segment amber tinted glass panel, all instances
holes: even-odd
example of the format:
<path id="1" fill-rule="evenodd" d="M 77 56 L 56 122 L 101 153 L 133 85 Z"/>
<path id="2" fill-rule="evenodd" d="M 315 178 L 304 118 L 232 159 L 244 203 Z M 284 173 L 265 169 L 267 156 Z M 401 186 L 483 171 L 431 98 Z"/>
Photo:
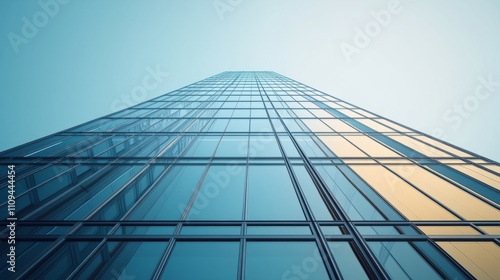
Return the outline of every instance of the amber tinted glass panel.
<path id="1" fill-rule="evenodd" d="M 442 248 L 465 268 L 475 277 L 478 279 L 497 279 L 500 275 L 500 247 L 492 242 L 436 242 Z"/>
<path id="2" fill-rule="evenodd" d="M 405 182 L 400 178 L 381 166 L 372 165 L 368 166 L 358 165 L 349 166 L 357 173 L 390 203 L 410 220 L 458 220 L 455 216 L 439 205 Z"/>
<path id="3" fill-rule="evenodd" d="M 342 137 L 343 136 L 318 136 L 326 145 L 333 153 L 340 157 L 366 157 L 366 155 L 361 151 Z"/>
<path id="4" fill-rule="evenodd" d="M 500 216 L 500 211 L 456 186 L 442 179 L 428 171 L 416 165 L 388 165 L 387 167 L 416 186 L 429 195 L 442 203 L 447 207 L 463 217 L 467 219 L 478 220 L 483 220 L 498 219 Z"/>

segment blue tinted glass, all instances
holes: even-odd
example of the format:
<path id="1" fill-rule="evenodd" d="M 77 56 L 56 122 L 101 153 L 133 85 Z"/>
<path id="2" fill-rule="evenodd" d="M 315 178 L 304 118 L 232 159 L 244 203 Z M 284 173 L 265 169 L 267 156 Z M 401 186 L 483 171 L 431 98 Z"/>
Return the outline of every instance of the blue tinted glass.
<path id="1" fill-rule="evenodd" d="M 288 173 L 285 166 L 250 166 L 248 173 L 248 219 L 253 220 L 304 220 L 305 218 Z"/>
<path id="2" fill-rule="evenodd" d="M 226 132 L 248 132 L 249 130 L 249 119 L 231 119 L 227 127 Z"/>
<path id="3" fill-rule="evenodd" d="M 394 226 L 357 226 L 358 231 L 363 235 L 400 235 L 400 234 Z"/>
<path id="4" fill-rule="evenodd" d="M 247 157 L 248 147 L 248 136 L 231 136 L 225 135 L 222 139 L 217 149 L 215 156 L 218 157 Z"/>
<path id="5" fill-rule="evenodd" d="M 125 243 L 117 242 L 108 242 L 103 247 L 87 264 L 78 275 L 76 279 L 130 279 L 131 276 L 135 279 L 147 279 L 151 278 L 169 242 L 129 242 Z M 105 260 L 108 255 L 110 259 Z"/>
<path id="6" fill-rule="evenodd" d="M 391 278 L 396 279 L 441 279 L 441 277 L 408 242 L 367 242 L 370 248 Z"/>
<path id="7" fill-rule="evenodd" d="M 251 126 L 250 131 L 253 132 L 272 132 L 273 130 L 270 124 L 268 119 L 252 119 L 251 122 Z"/>
<path id="8" fill-rule="evenodd" d="M 254 135 L 250 137 L 249 148 L 249 157 L 281 157 L 281 151 L 280 151 L 274 135 L 270 134 L 261 134 L 259 135 Z"/>
<path id="9" fill-rule="evenodd" d="M 193 280 L 206 279 L 229 280 L 237 279 L 239 242 L 177 242 L 162 274 L 161 279 L 172 279 Z"/>
<path id="10" fill-rule="evenodd" d="M 43 266 L 41 266 L 30 274 L 30 279 L 64 279 L 69 276 L 72 271 L 96 248 L 99 242 L 65 242 L 61 247 L 51 254 L 49 258 L 44 261 Z"/>
<path id="11" fill-rule="evenodd" d="M 245 264 L 245 280 L 276 279 L 330 279 L 325 268 L 323 261 L 314 242 L 247 242 Z"/>
<path id="12" fill-rule="evenodd" d="M 287 156 L 290 157 L 298 157 L 300 156 L 296 148 L 288 135 L 280 135 L 279 138 L 280 142 L 284 149 Z"/>
<path id="13" fill-rule="evenodd" d="M 183 155 L 183 156 L 188 157 L 210 157 L 213 155 L 221 137 L 219 136 L 201 136 L 196 139 L 196 140 L 187 150 Z"/>
<path id="14" fill-rule="evenodd" d="M 7 254 L 11 254 L 10 250 L 10 246 L 2 245 L 0 251 L 0 261 L 2 262 L 2 266 L 0 268 L 0 279 L 13 279 L 21 273 L 30 265 L 33 260 L 39 259 L 39 255 L 54 242 L 50 241 L 38 242 L 26 241 L 16 242 L 15 249 L 15 268 L 16 272 L 13 272 L 6 270 L 11 266 L 6 264 L 8 259 Z"/>
<path id="15" fill-rule="evenodd" d="M 314 215 L 317 220 L 332 220 L 332 217 L 323 200 L 319 194 L 317 189 L 309 175 L 304 167 L 305 166 L 293 166 L 293 169 L 296 175 L 300 185 L 307 199 L 308 203 L 312 210 Z"/>
<path id="16" fill-rule="evenodd" d="M 337 200 L 351 220 L 385 220 L 382 216 L 366 199 L 344 176 L 335 166 L 329 166 L 315 165 L 316 169 L 323 179 Z"/>
<path id="17" fill-rule="evenodd" d="M 183 227 L 180 234 L 191 235 L 237 235 L 241 234 L 241 228 L 238 226 L 183 226 Z"/>
<path id="18" fill-rule="evenodd" d="M 116 235 L 170 235 L 174 233 L 175 227 L 176 226 L 121 226 L 113 233 Z"/>
<path id="19" fill-rule="evenodd" d="M 324 235 L 341 235 L 343 234 L 340 229 L 339 226 L 321 226 L 321 229 Z"/>
<path id="20" fill-rule="evenodd" d="M 174 166 L 161 180 L 136 209 L 132 213 L 128 218 L 132 220 L 138 220 L 142 219 L 147 220 L 166 220 L 179 219 L 183 213 L 185 208 L 195 189 L 205 167 L 203 166 Z"/>
<path id="21" fill-rule="evenodd" d="M 247 234 L 252 235 L 312 235 L 310 228 L 307 226 L 247 226 Z"/>
<path id="22" fill-rule="evenodd" d="M 358 259 L 354 253 L 351 246 L 348 242 L 327 242 L 333 255 L 334 259 L 336 263 L 339 268 L 341 275 L 346 279 L 369 279 L 364 270 Z"/>
<path id="23" fill-rule="evenodd" d="M 206 175 L 200 189 L 187 217 L 188 220 L 241 220 L 243 213 L 243 201 L 245 188 L 246 166 L 227 164 L 229 165 L 215 165 L 211 166 Z"/>

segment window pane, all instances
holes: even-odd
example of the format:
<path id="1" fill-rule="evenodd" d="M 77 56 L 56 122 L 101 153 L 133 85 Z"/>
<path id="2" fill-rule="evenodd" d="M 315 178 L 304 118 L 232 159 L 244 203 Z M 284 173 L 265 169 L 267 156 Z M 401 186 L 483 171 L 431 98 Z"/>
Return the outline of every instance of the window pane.
<path id="1" fill-rule="evenodd" d="M 194 280 L 205 279 L 230 280 L 237 279 L 239 242 L 177 242 L 171 255 L 169 258 L 163 273 L 160 279 L 171 279 Z"/>
<path id="2" fill-rule="evenodd" d="M 368 242 L 368 245 L 391 278 L 396 279 L 440 279 L 442 278 L 412 246 L 407 242 Z"/>
<path id="3" fill-rule="evenodd" d="M 358 259 L 354 253 L 351 246 L 348 242 L 328 242 L 330 249 L 331 250 L 336 263 L 339 268 L 341 275 L 346 279 L 369 279 Z"/>
<path id="4" fill-rule="evenodd" d="M 293 166 L 293 169 L 296 175 L 300 185 L 307 199 L 309 205 L 312 210 L 314 215 L 317 220 L 332 220 L 332 217 L 330 213 L 312 180 L 309 175 L 304 166 Z"/>
<path id="5" fill-rule="evenodd" d="M 147 279 L 151 278 L 169 242 L 107 242 L 103 247 L 86 265 L 76 278 L 79 279 L 126 279 L 130 277 L 138 279 Z M 108 255 L 110 259 L 105 259 Z"/>
<path id="6" fill-rule="evenodd" d="M 305 220 L 304 216 L 288 173 L 284 166 L 250 166 L 248 174 L 248 219 L 253 220 Z"/>
<path id="7" fill-rule="evenodd" d="M 201 176 L 205 166 L 174 166 L 155 187 L 142 202 L 132 213 L 128 219 L 135 220 L 174 220 L 180 218 Z"/>
<path id="8" fill-rule="evenodd" d="M 245 280 L 280 279 L 329 279 L 328 275 L 321 257 L 319 254 L 316 244 L 312 242 L 247 242 L 246 254 L 245 275 Z"/>
<path id="9" fill-rule="evenodd" d="M 205 177 L 201 187 L 187 217 L 188 220 L 241 220 L 243 213 L 243 204 L 245 185 L 245 166 L 229 165 L 222 166 L 217 165 L 211 166 Z"/>
<path id="10" fill-rule="evenodd" d="M 247 226 L 247 234 L 252 235 L 312 235 L 310 228 L 307 226 Z"/>

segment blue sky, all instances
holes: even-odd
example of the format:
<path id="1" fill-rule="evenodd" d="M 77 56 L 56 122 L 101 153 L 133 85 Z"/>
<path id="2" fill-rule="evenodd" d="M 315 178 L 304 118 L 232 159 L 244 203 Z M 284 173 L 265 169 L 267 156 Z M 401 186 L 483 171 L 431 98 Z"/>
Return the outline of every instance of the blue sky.
<path id="1" fill-rule="evenodd" d="M 138 1 L 57 0 L 19 1 L 0 1 L 0 117 L 2 121 L 1 151 L 149 99 L 226 70 L 272 70 L 379 114 L 500 162 L 500 151 L 498 147 L 500 111 L 500 16 L 500 1 L 487 0 L 465 1 L 434 1 L 386 0 L 382 1 L 286 0 L 246 0 Z"/>

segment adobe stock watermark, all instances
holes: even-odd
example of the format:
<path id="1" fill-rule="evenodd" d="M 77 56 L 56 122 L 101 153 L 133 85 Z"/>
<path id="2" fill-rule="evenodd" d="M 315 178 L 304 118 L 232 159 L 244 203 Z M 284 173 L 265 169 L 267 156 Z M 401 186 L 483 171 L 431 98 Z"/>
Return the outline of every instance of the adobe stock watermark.
<path id="1" fill-rule="evenodd" d="M 482 103 L 491 98 L 492 95 L 497 92 L 496 88 L 500 87 L 500 81 L 493 81 L 493 74 L 489 74 L 487 78 L 480 76 L 478 78 L 478 83 L 474 90 L 474 92 L 468 95 L 459 103 L 453 104 L 452 108 L 447 109 L 443 114 L 443 120 L 445 123 L 450 125 L 453 130 L 457 130 L 463 125 L 464 121 L 470 118 L 480 107 Z M 431 131 L 433 136 L 445 141 L 448 136 L 446 130 L 440 126 Z"/>
<path id="2" fill-rule="evenodd" d="M 111 103 L 110 108 L 112 112 L 124 109 L 130 107 L 146 100 L 150 92 L 157 89 L 164 80 L 166 78 L 169 76 L 169 72 L 163 72 L 160 68 L 157 64 L 154 69 L 150 66 L 145 67 L 146 75 L 141 79 L 141 84 L 136 86 L 131 89 L 130 93 L 123 94 L 118 98 L 114 99 Z"/>
<path id="3" fill-rule="evenodd" d="M 372 11 L 370 12 L 372 19 L 365 24 L 363 28 L 355 27 L 355 33 L 352 44 L 347 43 L 344 41 L 340 43 L 340 48 L 344 56 L 348 63 L 351 63 L 353 54 L 360 54 L 362 50 L 369 46 L 374 38 L 380 35 L 383 29 L 388 27 L 392 21 L 394 16 L 400 14 L 403 10 L 400 0 L 390 0 L 387 4 L 386 8 L 378 11 Z"/>
<path id="4" fill-rule="evenodd" d="M 212 3 L 215 10 L 221 22 L 225 19 L 224 15 L 228 12 L 233 12 L 237 6 L 238 6 L 244 1 L 242 0 L 214 0 Z"/>
<path id="5" fill-rule="evenodd" d="M 38 34 L 40 29 L 44 27 L 49 23 L 50 19 L 55 17 L 59 12 L 62 6 L 68 4 L 71 0 L 41 0 L 36 3 L 41 8 L 30 17 L 32 18 L 24 17 L 21 18 L 22 23 L 21 29 L 19 34 L 14 32 L 9 32 L 7 36 L 12 48 L 17 55 L 20 50 L 20 46 L 27 43 Z"/>
<path id="6" fill-rule="evenodd" d="M 283 272 L 281 279 L 284 280 L 292 280 L 313 279 L 311 276 L 313 274 L 317 271 L 319 266 L 323 264 L 323 261 L 320 254 L 318 249 L 316 247 L 310 256 L 305 257 L 300 264 L 296 264 L 292 265 L 289 269 Z"/>

